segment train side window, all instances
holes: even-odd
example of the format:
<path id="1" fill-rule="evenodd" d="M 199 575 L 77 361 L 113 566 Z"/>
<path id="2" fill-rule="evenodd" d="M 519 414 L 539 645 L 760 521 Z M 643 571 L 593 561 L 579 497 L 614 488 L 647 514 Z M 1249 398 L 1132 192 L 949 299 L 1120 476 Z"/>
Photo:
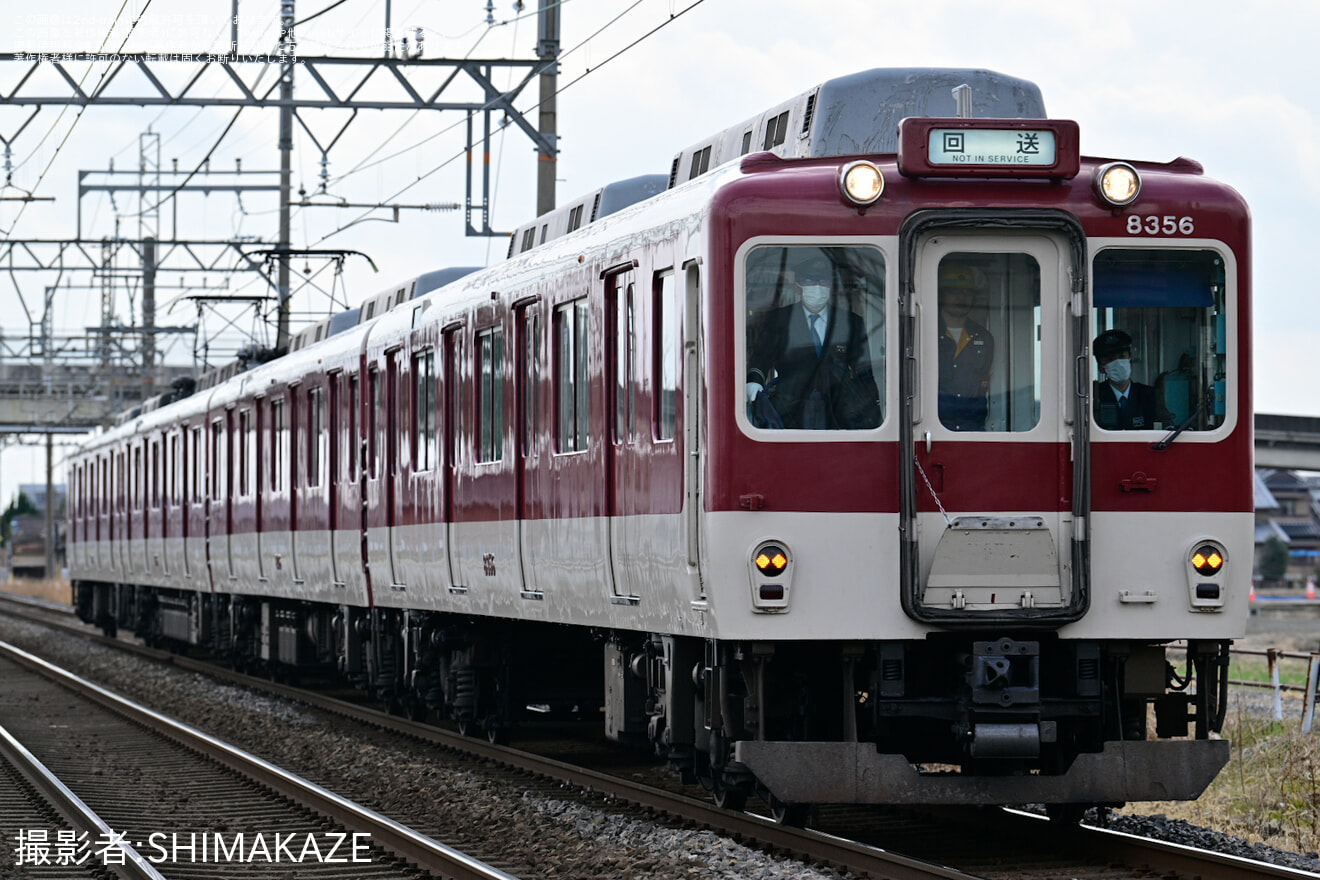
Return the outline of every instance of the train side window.
<path id="1" fill-rule="evenodd" d="M 345 478 L 350 482 L 355 482 L 359 475 L 359 451 L 360 445 L 358 424 L 359 420 L 359 382 L 357 374 L 348 374 L 348 417 L 344 448 L 342 457 Z"/>
<path id="2" fill-rule="evenodd" d="M 202 463 L 202 454 L 203 446 L 201 437 L 203 429 L 200 425 L 191 428 L 190 435 L 190 445 L 187 457 L 191 503 L 197 504 L 202 502 L 204 465 Z"/>
<path id="3" fill-rule="evenodd" d="M 156 440 L 151 440 L 151 458 L 150 479 L 151 483 L 150 496 L 150 508 L 156 511 L 161 505 L 161 481 L 160 441 Z"/>
<path id="4" fill-rule="evenodd" d="M 749 250 L 744 263 L 745 377 L 737 385 L 750 425 L 760 429 L 863 430 L 879 427 L 885 411 L 885 256 L 872 246 L 764 245 Z"/>
<path id="5" fill-rule="evenodd" d="M 238 496 L 243 497 L 248 497 L 252 495 L 252 452 L 254 441 L 252 414 L 250 409 L 243 409 L 239 413 L 238 464 Z"/>
<path id="6" fill-rule="evenodd" d="M 740 155 L 745 155 L 750 152 L 752 136 L 753 132 L 750 130 L 743 134 L 743 136 L 740 151 Z"/>
<path id="7" fill-rule="evenodd" d="M 540 360 L 541 356 L 540 313 L 533 308 L 528 308 L 522 315 L 522 327 L 519 374 L 522 382 L 522 455 L 527 456 L 534 454 L 536 440 L 540 432 Z"/>
<path id="8" fill-rule="evenodd" d="M 653 370 L 655 436 L 657 440 L 672 440 L 675 435 L 677 418 L 679 363 L 681 349 L 678 289 L 672 268 L 655 275 L 655 300 L 653 312 L 655 316 Z"/>
<path id="9" fill-rule="evenodd" d="M 503 329 L 495 328 L 478 334 L 477 343 L 479 358 L 479 376 L 480 386 L 477 449 L 479 462 L 501 461 L 503 456 Z"/>
<path id="10" fill-rule="evenodd" d="M 614 440 L 616 444 L 632 443 L 636 435 L 636 390 L 637 384 L 636 367 L 635 284 L 629 280 L 621 290 L 615 290 L 614 340 L 616 361 L 614 370 L 615 398 Z M 622 283 L 623 277 L 631 278 L 631 273 L 612 279 L 611 283 Z"/>
<path id="11" fill-rule="evenodd" d="M 1187 431 L 1209 431 L 1224 425 L 1228 415 L 1228 347 L 1225 258 L 1210 250 L 1139 248 L 1110 248 L 1096 254 L 1093 265 L 1093 419 L 1100 430 L 1168 430 L 1184 424 Z M 1124 380 L 1130 385 L 1120 407 L 1118 400 Z"/>
<path id="12" fill-rule="evenodd" d="M 224 472 L 225 472 L 226 457 L 224 423 L 223 419 L 215 419 L 212 424 L 211 475 L 210 498 L 217 501 L 226 497 Z"/>
<path id="13" fill-rule="evenodd" d="M 712 146 L 707 146 L 694 152 L 692 156 L 690 168 L 689 179 L 693 179 L 704 173 L 709 169 L 709 165 Z"/>
<path id="14" fill-rule="evenodd" d="M 564 453 L 588 449 L 590 423 L 588 369 L 589 335 L 589 310 L 587 298 L 579 298 L 555 309 L 556 399 L 557 418 L 556 439 L 557 452 Z"/>
<path id="15" fill-rule="evenodd" d="M 133 450 L 132 469 L 132 510 L 141 511 L 144 493 L 142 485 L 144 478 L 142 447 L 137 445 Z"/>
<path id="16" fill-rule="evenodd" d="M 414 470 L 419 471 L 428 471 L 436 465 L 435 359 L 433 349 L 429 349 L 414 355 L 412 367 L 414 382 L 412 432 L 412 444 L 414 452 Z"/>
<path id="17" fill-rule="evenodd" d="M 768 150 L 783 143 L 786 139 L 788 111 L 786 111 L 767 121 L 763 145 L 763 149 Z"/>
<path id="18" fill-rule="evenodd" d="M 367 414 L 368 454 L 369 477 L 373 479 L 380 478 L 382 447 L 378 430 L 378 424 L 381 420 L 381 406 L 383 406 L 381 381 L 378 367 L 372 366 L 369 370 L 368 378 L 370 401 Z"/>
<path id="19" fill-rule="evenodd" d="M 306 433 L 308 445 L 307 452 L 307 486 L 313 488 L 323 485 L 323 470 L 326 458 L 325 451 L 326 434 L 324 423 L 324 390 L 319 388 L 308 389 L 308 429 Z"/>
<path id="20" fill-rule="evenodd" d="M 287 436 L 287 427 L 284 397 L 270 400 L 270 446 L 271 452 L 269 468 L 270 489 L 275 492 L 282 492 L 286 490 Z"/>

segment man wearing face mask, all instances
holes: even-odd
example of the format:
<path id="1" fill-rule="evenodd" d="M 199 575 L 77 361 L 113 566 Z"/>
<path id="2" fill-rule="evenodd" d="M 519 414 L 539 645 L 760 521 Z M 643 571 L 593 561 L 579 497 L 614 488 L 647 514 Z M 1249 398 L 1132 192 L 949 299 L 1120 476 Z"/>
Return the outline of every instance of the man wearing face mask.
<path id="1" fill-rule="evenodd" d="M 795 267 L 794 280 L 784 286 L 798 289 L 801 301 L 766 312 L 748 352 L 747 399 L 760 426 L 808 429 L 866 429 L 880 423 L 879 396 L 874 377 L 863 320 L 833 295 L 839 283 L 833 264 L 823 252 L 813 248 Z"/>
<path id="2" fill-rule="evenodd" d="M 1173 418 L 1153 387 L 1132 380 L 1131 352 L 1132 340 L 1129 334 L 1119 329 L 1110 329 L 1097 336 L 1093 343 L 1093 353 L 1103 380 L 1096 383 L 1093 396 L 1093 410 L 1095 422 L 1099 427 L 1110 430 L 1159 430 L 1171 425 Z"/>

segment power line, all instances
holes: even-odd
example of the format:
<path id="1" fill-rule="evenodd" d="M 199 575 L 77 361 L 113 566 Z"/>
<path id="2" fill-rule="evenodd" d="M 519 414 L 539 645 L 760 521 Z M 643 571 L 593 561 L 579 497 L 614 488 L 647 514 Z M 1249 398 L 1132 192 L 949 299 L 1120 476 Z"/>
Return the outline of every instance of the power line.
<path id="1" fill-rule="evenodd" d="M 348 0 L 335 0 L 337 1 L 315 13 L 305 18 L 294 22 L 294 28 L 313 20 L 318 17 L 342 5 Z"/>
<path id="2" fill-rule="evenodd" d="M 68 108 L 66 104 L 61 110 L 54 123 L 29 154 L 28 158 L 22 160 L 15 166 L 15 170 L 22 167 L 30 160 L 52 134 L 54 133 Z M 129 0 L 124 0 L 120 8 L 110 26 L 98 49 L 98 55 L 105 46 L 118 22 L 122 13 L 127 6 Z M 90 63 L 77 84 L 79 91 L 93 69 L 93 65 Z M 103 72 L 102 78 L 105 76 Z M 48 165 L 47 170 L 50 170 Z"/>
<path id="3" fill-rule="evenodd" d="M 83 104 L 80 108 L 73 122 L 56 148 L 46 166 L 42 171 L 30 192 L 34 195 L 65 145 L 86 109 L 87 104 Z M 146 0 L 142 10 L 129 26 L 129 30 L 116 53 L 121 52 L 133 33 L 137 25 L 150 7 L 152 0 Z M 5 233 L 6 237 L 11 237 L 29 202 L 25 200 L 21 205 L 10 228 Z M 128 0 L 125 0 L 100 47 L 103 48 L 119 19 L 119 15 L 127 5 Z M 109 62 L 97 82 L 98 87 L 115 63 Z M 91 65 L 78 85 L 81 90 L 81 83 L 91 71 Z M 58 126 L 58 117 L 51 131 Z"/>
<path id="4" fill-rule="evenodd" d="M 556 90 L 555 95 L 557 96 L 592 73 L 598 71 L 607 64 L 674 22 L 706 1 L 696 0 L 692 4 L 664 21 L 605 59 L 594 67 L 586 70 L 577 77 Z M 382 201 L 389 202 L 406 192 L 419 183 L 466 155 L 467 147 L 415 179 Z M 320 243 L 367 218 L 372 212 L 368 211 L 346 224 L 321 237 L 315 244 Z M 527 112 L 541 106 L 539 102 L 530 107 Z"/>
<path id="5" fill-rule="evenodd" d="M 361 171 L 368 170 L 378 165 L 392 160 L 406 153 L 416 149 L 452 131 L 464 122 L 455 122 L 418 142 L 380 159 L 375 162 L 369 162 L 365 159 L 353 168 L 336 178 L 333 182 L 337 183 L 341 182 L 350 176 Z M 574 46 L 559 55 L 560 60 L 561 59 L 571 54 L 585 45 L 645 1 L 646 0 L 635 0 L 632 4 L 594 32 Z M 672 15 L 671 18 L 632 44 L 630 44 L 630 47 L 662 27 L 670 21 L 674 20 L 705 0 L 697 0 L 699 1 L 676 15 Z M 367 160 L 382 148 L 391 139 L 401 131 L 403 126 L 398 130 L 379 147 L 370 154 L 368 154 Z M 541 102 L 539 102 L 528 108 L 528 112 L 538 108 Z M 557 90 L 555 94 L 557 95 L 573 83 L 570 83 Z M 489 33 L 489 29 L 483 33 L 482 38 Z M 469 50 L 469 56 L 475 48 L 474 45 L 473 50 Z M 616 56 L 611 56 L 606 62 L 607 62 Z M 411 121 L 411 119 L 403 124 L 405 125 Z M 485 106 L 489 108 L 491 104 Z"/>

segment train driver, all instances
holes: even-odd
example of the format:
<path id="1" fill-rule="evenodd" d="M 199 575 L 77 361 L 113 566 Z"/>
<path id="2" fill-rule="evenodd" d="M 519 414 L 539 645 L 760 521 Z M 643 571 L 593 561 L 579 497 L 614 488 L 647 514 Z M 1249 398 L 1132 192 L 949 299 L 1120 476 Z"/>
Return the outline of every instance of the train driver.
<path id="1" fill-rule="evenodd" d="M 1098 368 L 1104 379 L 1095 383 L 1093 394 L 1093 411 L 1096 424 L 1102 428 L 1113 430 L 1159 430 L 1172 423 L 1173 418 L 1156 389 L 1149 385 L 1132 381 L 1132 337 L 1120 329 L 1109 329 L 1097 336 L 1093 343 L 1093 352 Z"/>
<path id="2" fill-rule="evenodd" d="M 989 408 L 988 401 L 991 371 L 995 350 L 995 341 L 990 331 L 971 317 L 973 306 L 988 295 L 988 284 L 984 271 L 974 266 L 965 265 L 945 258 L 939 267 L 938 282 L 939 324 L 938 328 L 939 380 L 938 409 L 940 422 L 952 431 L 985 431 Z"/>
<path id="3" fill-rule="evenodd" d="M 752 421 L 760 427 L 819 430 L 864 429 L 879 426 L 881 417 L 878 393 L 863 319 L 849 309 L 839 272 L 823 248 L 802 248 L 783 285 L 798 294 L 799 301 L 764 312 L 755 323 L 755 332 L 749 336 L 746 388 Z"/>

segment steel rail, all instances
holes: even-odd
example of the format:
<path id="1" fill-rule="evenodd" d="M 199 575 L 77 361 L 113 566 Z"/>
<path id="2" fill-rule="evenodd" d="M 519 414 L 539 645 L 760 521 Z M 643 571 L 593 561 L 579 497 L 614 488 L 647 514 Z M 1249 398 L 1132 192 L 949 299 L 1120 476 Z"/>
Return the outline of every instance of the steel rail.
<path id="1" fill-rule="evenodd" d="M 478 757 L 517 770 L 558 779 L 737 838 L 750 845 L 766 845 L 782 852 L 864 876 L 910 880 L 965 880 L 975 875 L 809 830 L 781 826 L 753 813 L 736 813 L 688 797 L 541 756 L 463 736 L 456 732 L 387 714 L 376 709 L 249 676 L 183 656 L 89 633 L 78 624 L 39 622 L 190 671 L 205 674 L 288 698 L 324 711 Z M 1219 880 L 1257 880 L 1274 877 L 1289 880 L 1318 880 L 1318 874 L 1089 826 L 1061 827 L 1041 816 L 1007 808 L 998 813 L 1006 834 L 1043 836 L 1040 825 L 1023 832 L 1022 822 L 1045 822 L 1043 833 L 1095 859 L 1121 863 L 1163 876 L 1204 877 Z"/>
<path id="2" fill-rule="evenodd" d="M 110 826 L 89 807 L 4 727 L 0 725 L 0 757 L 6 761 L 69 823 L 72 829 L 81 832 L 96 840 L 118 847 L 125 859 L 122 864 L 105 865 L 105 869 L 127 880 L 167 880 L 129 842 L 114 834 Z"/>
<path id="3" fill-rule="evenodd" d="M 1181 844 L 1154 840 L 1110 829 L 1080 825 L 1062 830 L 1057 834 L 1083 852 L 1099 858 L 1118 858 L 1126 865 L 1143 867 L 1159 877 L 1202 877 L 1217 880 L 1261 880 L 1265 878 L 1285 878 L 1289 880 L 1316 880 L 1320 874 L 1274 865 L 1237 856 L 1198 849 Z M 1050 823 L 1046 817 L 1007 808 L 1001 812 L 1019 823 L 1033 822 Z"/>
<path id="4" fill-rule="evenodd" d="M 27 619 L 167 664 L 287 698 L 339 716 L 493 762 L 509 768 L 562 781 L 734 837 L 749 845 L 763 845 L 790 856 L 827 863 L 839 870 L 890 880 L 969 880 L 973 875 L 950 868 L 837 838 L 816 831 L 782 826 L 756 814 L 728 811 L 702 801 L 527 752 L 460 735 L 456 732 L 390 715 L 365 706 L 254 677 L 182 656 L 90 633 L 82 624 L 60 623 L 27 616 Z M 15 603 L 44 609 L 41 603 Z"/>
<path id="5" fill-rule="evenodd" d="M 0 653 L 27 668 L 56 681 L 74 692 L 210 758 L 245 777 L 252 779 L 304 806 L 347 827 L 367 832 L 375 843 L 429 872 L 460 880 L 517 880 L 513 876 L 438 842 L 368 808 L 342 797 L 260 758 L 120 696 L 10 644 L 0 641 Z"/>

